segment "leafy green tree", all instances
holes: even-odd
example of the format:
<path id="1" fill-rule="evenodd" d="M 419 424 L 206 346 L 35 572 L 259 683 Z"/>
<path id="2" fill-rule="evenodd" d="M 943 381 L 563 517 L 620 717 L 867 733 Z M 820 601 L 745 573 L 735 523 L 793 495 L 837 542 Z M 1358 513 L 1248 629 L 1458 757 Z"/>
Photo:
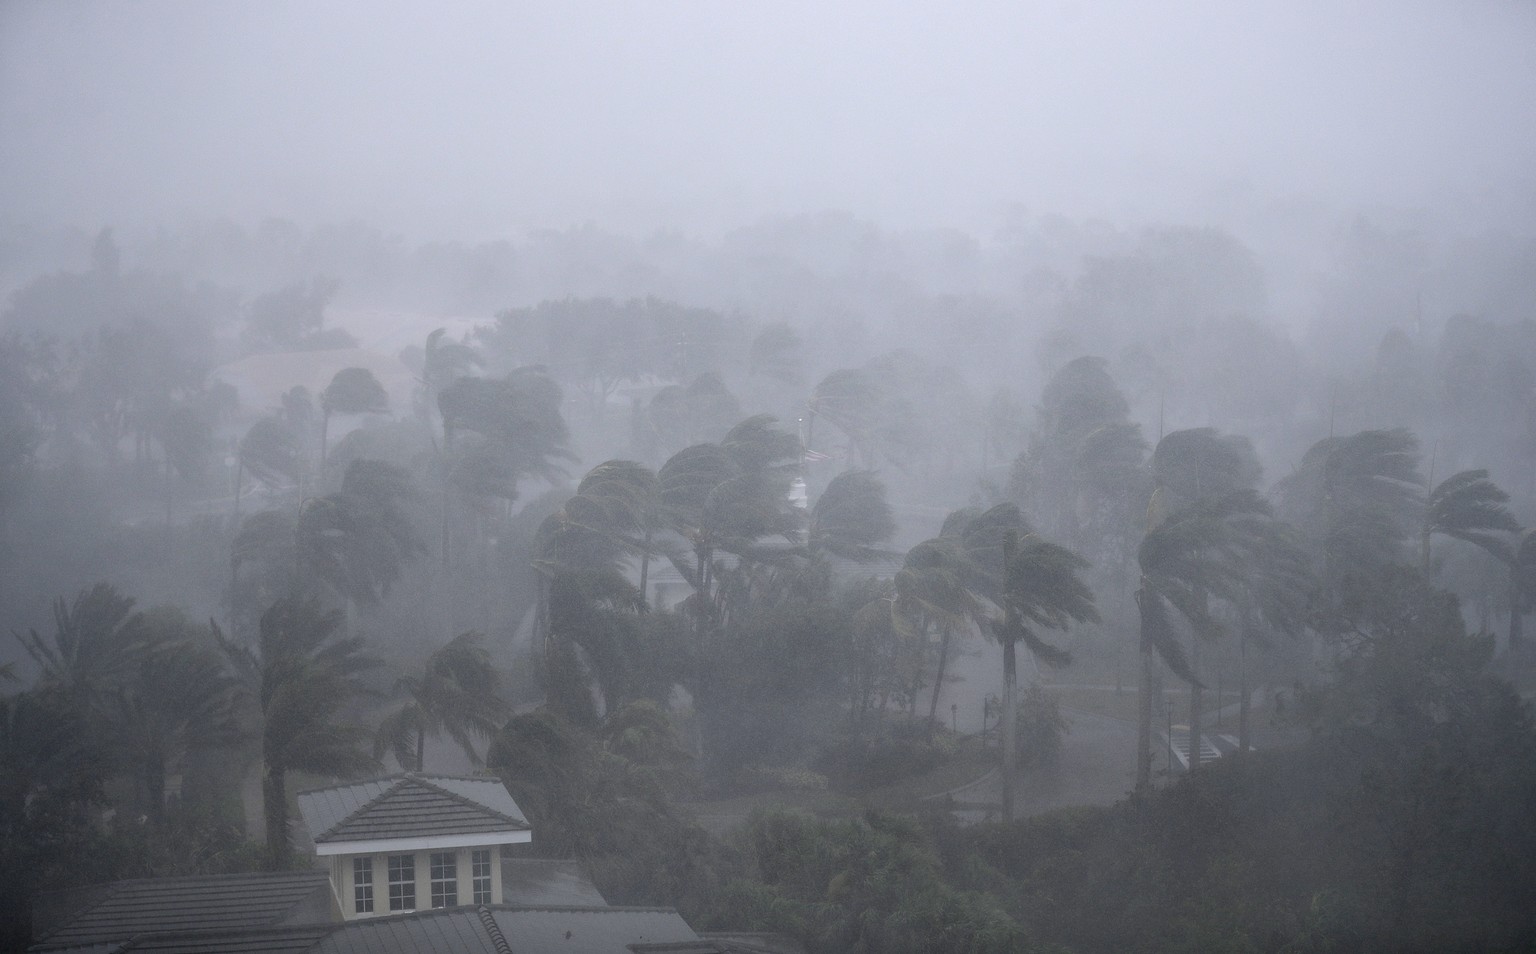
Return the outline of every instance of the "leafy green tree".
<path id="1" fill-rule="evenodd" d="M 327 454 L 327 440 L 329 423 L 332 413 L 353 414 L 385 414 L 389 408 L 388 395 L 370 370 L 360 367 L 349 367 L 338 370 L 320 396 L 321 417 L 320 454 L 320 466 L 324 470 Z"/>
<path id="2" fill-rule="evenodd" d="M 274 866 L 282 870 L 291 864 L 287 775 L 294 770 L 331 778 L 378 769 L 378 762 L 366 752 L 367 729 L 345 719 L 350 705 L 369 693 L 363 677 L 380 664 L 365 651 L 365 642 L 359 637 L 337 637 L 343 618 L 339 611 L 323 611 L 315 601 L 286 597 L 275 602 L 261 617 L 257 641 L 250 647 L 221 638 L 222 647 L 252 700 L 257 718 L 264 770 L 263 795 L 267 845 Z"/>
<path id="3" fill-rule="evenodd" d="M 481 762 L 475 747 L 475 738 L 488 739 L 498 730 L 510 708 L 501 696 L 501 681 L 480 633 L 468 630 L 431 652 L 419 671 L 398 677 L 393 692 L 404 697 L 402 704 L 388 715 L 378 729 L 373 755 L 379 759 L 387 750 L 402 768 L 423 772 L 426 738 L 447 734 L 475 765 Z"/>
<path id="4" fill-rule="evenodd" d="M 906 952 L 969 951 L 974 953 L 1031 950 L 1026 931 L 991 898 L 984 895 L 955 889 L 945 882 L 940 857 L 913 819 L 873 811 L 848 821 L 820 821 L 799 813 L 778 811 L 754 815 L 746 832 L 752 858 L 761 877 L 761 883 L 732 882 L 725 900 L 736 919 L 756 929 L 778 931 L 800 938 L 813 952 L 863 951 Z"/>
<path id="5" fill-rule="evenodd" d="M 69 883 L 77 873 L 69 870 L 71 859 L 87 859 L 93 824 L 105 802 L 102 786 L 110 756 L 86 714 L 57 688 L 40 688 L 0 697 L 0 944 L 19 951 L 34 940 L 31 930 L 33 903 L 39 890 Z"/>

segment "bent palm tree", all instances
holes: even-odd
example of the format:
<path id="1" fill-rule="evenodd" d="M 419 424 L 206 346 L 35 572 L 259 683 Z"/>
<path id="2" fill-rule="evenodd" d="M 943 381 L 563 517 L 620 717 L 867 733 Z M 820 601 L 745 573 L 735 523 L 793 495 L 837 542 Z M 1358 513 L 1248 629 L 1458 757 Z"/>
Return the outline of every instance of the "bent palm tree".
<path id="1" fill-rule="evenodd" d="M 1003 648 L 1004 686 L 1002 737 L 1004 773 L 1003 796 L 1005 821 L 1013 817 L 1013 777 L 1016 755 L 1014 737 L 1016 725 L 1016 646 L 1020 641 L 1041 661 L 1056 667 L 1070 662 L 1070 654 L 1040 637 L 1040 629 L 1064 630 L 1074 623 L 1098 622 L 1092 589 L 1078 576 L 1089 564 L 1074 552 L 1030 534 L 1021 540 L 1017 530 L 1007 530 L 1003 543 L 1002 620 L 991 627 Z"/>
<path id="2" fill-rule="evenodd" d="M 263 795 L 267 844 L 274 866 L 285 869 L 292 858 L 288 835 L 287 772 L 300 771 L 331 777 L 376 769 L 378 764 L 362 747 L 368 733 L 363 727 L 343 720 L 346 707 L 368 691 L 361 677 L 379 663 L 365 652 L 361 638 L 334 638 L 343 621 L 340 611 L 323 611 L 315 601 L 284 598 L 273 604 L 261 617 L 256 646 L 238 645 L 215 633 L 257 710 L 264 770 Z"/>
<path id="3" fill-rule="evenodd" d="M 1136 597 L 1139 614 L 1144 687 L 1150 684 L 1154 658 L 1160 658 L 1177 675 L 1196 688 L 1199 684 L 1174 622 L 1181 619 L 1197 641 L 1219 637 L 1223 627 L 1209 606 L 1213 597 L 1239 606 L 1250 597 L 1249 587 L 1264 579 L 1264 569 L 1276 563 L 1273 555 L 1285 546 L 1282 525 L 1274 520 L 1269 505 L 1253 490 L 1237 490 L 1220 497 L 1200 499 L 1168 516 L 1147 533 L 1137 553 L 1141 575 Z M 1152 698 L 1149 691 L 1141 692 L 1137 787 L 1140 792 L 1150 787 Z"/>
<path id="4" fill-rule="evenodd" d="M 474 747 L 474 738 L 489 739 L 499 728 L 509 708 L 500 695 L 500 680 L 479 632 L 466 631 L 428 655 L 420 671 L 398 678 L 394 691 L 405 694 L 405 702 L 380 725 L 372 753 L 378 759 L 388 750 L 402 768 L 423 772 L 426 738 L 447 734 L 475 765 L 483 764 Z"/>
<path id="5" fill-rule="evenodd" d="M 1484 468 L 1457 473 L 1439 484 L 1429 494 L 1420 532 L 1421 568 L 1427 577 L 1430 570 L 1430 541 L 1432 535 L 1439 534 L 1470 543 L 1499 557 L 1504 541 L 1498 534 L 1519 533 L 1520 525 L 1506 507 L 1510 496 L 1490 480 Z"/>
<path id="6" fill-rule="evenodd" d="M 322 416 L 321 425 L 321 447 L 320 464 L 323 472 L 326 461 L 329 418 L 333 413 L 356 414 L 387 412 L 389 407 L 388 395 L 370 370 L 359 367 L 351 367 L 338 370 L 320 396 Z"/>

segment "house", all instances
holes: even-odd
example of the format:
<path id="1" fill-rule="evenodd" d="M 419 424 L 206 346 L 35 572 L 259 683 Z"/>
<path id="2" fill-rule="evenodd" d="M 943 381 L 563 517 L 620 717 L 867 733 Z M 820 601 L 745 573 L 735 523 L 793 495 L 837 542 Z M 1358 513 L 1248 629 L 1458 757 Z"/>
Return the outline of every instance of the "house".
<path id="1" fill-rule="evenodd" d="M 500 779 L 409 774 L 337 785 L 301 792 L 296 800 L 318 858 L 325 864 L 343 917 L 350 920 L 429 909 L 501 903 L 503 846 L 527 843 L 532 840 L 532 829 Z"/>
<path id="2" fill-rule="evenodd" d="M 804 954 L 797 944 L 772 935 L 698 935 L 673 908 L 610 907 L 574 861 L 503 856 L 508 846 L 531 842 L 531 827 L 499 779 L 408 774 L 307 790 L 298 795 L 299 811 L 322 870 L 147 879 L 99 885 L 40 898 L 34 906 L 35 940 L 31 951 L 49 954 L 421 954 L 556 954 Z"/>
<path id="3" fill-rule="evenodd" d="M 252 873 L 128 880 L 45 895 L 34 904 L 34 951 L 117 950 L 151 935 L 178 935 L 193 932 L 236 934 L 265 931 L 284 936 L 296 933 L 312 941 L 319 936 L 304 926 L 338 922 L 341 914 L 328 878 L 320 871 Z"/>

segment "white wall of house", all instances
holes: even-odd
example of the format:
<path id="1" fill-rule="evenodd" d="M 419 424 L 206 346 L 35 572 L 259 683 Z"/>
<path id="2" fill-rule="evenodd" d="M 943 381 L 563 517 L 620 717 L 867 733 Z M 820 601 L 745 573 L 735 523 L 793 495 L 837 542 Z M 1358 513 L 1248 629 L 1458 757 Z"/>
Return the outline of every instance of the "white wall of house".
<path id="1" fill-rule="evenodd" d="M 333 854 L 328 857 L 331 881 L 344 917 L 348 920 L 396 914 L 433 908 L 432 856 L 440 852 L 428 848 L 410 851 Z M 454 857 L 455 906 L 475 905 L 473 862 L 475 851 L 489 852 L 490 904 L 500 904 L 502 899 L 501 844 L 464 846 L 440 849 L 441 853 L 451 853 Z M 413 869 L 414 905 L 391 908 L 390 857 L 411 857 Z M 368 859 L 372 872 L 372 911 L 359 911 L 355 859 Z"/>

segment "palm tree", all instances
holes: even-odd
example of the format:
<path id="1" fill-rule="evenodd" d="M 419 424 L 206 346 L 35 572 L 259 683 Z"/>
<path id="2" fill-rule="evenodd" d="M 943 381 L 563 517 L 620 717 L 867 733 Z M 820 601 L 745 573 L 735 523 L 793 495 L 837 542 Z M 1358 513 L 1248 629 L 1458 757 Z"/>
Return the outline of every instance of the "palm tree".
<path id="1" fill-rule="evenodd" d="M 1239 606 L 1246 597 L 1250 586 L 1272 560 L 1266 554 L 1280 546 L 1283 532 L 1267 503 L 1252 489 L 1239 489 L 1220 496 L 1205 496 L 1169 514 L 1149 530 L 1138 549 L 1140 584 L 1135 596 L 1139 612 L 1142 661 L 1137 790 L 1144 791 L 1150 786 L 1153 665 L 1157 657 L 1195 689 L 1199 683 L 1174 622 L 1181 618 L 1193 634 L 1193 642 L 1217 638 L 1223 630 L 1209 603 L 1213 597 Z M 1192 753 L 1197 749 L 1199 722 L 1191 723 Z"/>
<path id="2" fill-rule="evenodd" d="M 404 703 L 380 724 L 374 746 L 374 758 L 379 758 L 388 750 L 402 768 L 424 771 L 425 738 L 447 734 L 476 766 L 482 763 L 474 747 L 474 737 L 489 739 L 500 727 L 510 709 L 500 695 L 500 680 L 480 633 L 467 630 L 430 654 L 418 672 L 401 676 L 395 683 L 394 691 L 405 696 Z"/>
<path id="3" fill-rule="evenodd" d="M 1079 575 L 1089 564 L 1072 551 L 1031 534 L 1021 538 L 1017 529 L 1008 529 L 1004 539 L 1002 557 L 1003 573 L 1001 600 L 1005 616 L 989 627 L 1002 644 L 1004 676 L 1002 735 L 1003 765 L 1003 814 L 1006 821 L 1013 818 L 1013 782 L 1015 766 L 1016 691 L 1017 687 L 1016 646 L 1021 641 L 1039 661 L 1056 667 L 1070 663 L 1070 654 L 1040 637 L 1041 629 L 1063 630 L 1073 623 L 1098 622 L 1092 591 Z"/>
<path id="4" fill-rule="evenodd" d="M 403 468 L 383 461 L 358 458 L 347 466 L 339 492 L 325 499 L 328 506 L 315 511 L 316 515 L 333 510 L 340 530 L 341 556 L 347 596 L 360 604 L 371 605 L 387 594 L 403 572 L 404 566 L 426 552 L 426 547 L 407 510 L 407 505 L 420 495 L 414 480 Z M 333 528 L 331 518 L 320 521 L 326 531 Z"/>
<path id="5" fill-rule="evenodd" d="M 61 596 L 54 601 L 55 630 L 51 639 L 44 638 L 35 629 L 24 635 L 13 631 L 14 636 L 40 668 L 39 685 L 60 691 L 86 709 L 93 706 L 122 679 L 134 662 L 142 644 L 138 614 L 133 613 L 134 600 L 121 594 L 109 584 L 99 583 L 79 593 L 69 604 Z"/>
<path id="6" fill-rule="evenodd" d="M 813 554 L 825 554 L 862 563 L 870 563 L 893 555 L 881 547 L 895 535 L 896 527 L 891 506 L 887 501 L 885 485 L 872 472 L 854 470 L 841 473 L 830 482 L 811 508 L 806 548 Z"/>
<path id="7" fill-rule="evenodd" d="M 1150 461 L 1154 487 L 1148 509 L 1153 518 L 1210 499 L 1256 488 L 1262 473 L 1258 458 L 1246 436 L 1222 435 L 1213 428 L 1197 428 L 1172 432 L 1163 437 L 1154 449 Z M 1188 668 L 1193 677 L 1190 681 L 1190 723 L 1197 739 L 1204 716 L 1204 688 L 1200 680 L 1202 642 L 1196 639 L 1189 644 Z M 1199 746 L 1192 746 L 1191 767 L 1198 768 L 1200 756 Z"/>
<path id="8" fill-rule="evenodd" d="M 235 745 L 243 736 L 238 703 L 238 683 L 229 673 L 207 630 L 200 633 L 177 609 L 159 608 L 148 611 L 144 617 L 151 644 L 139 657 L 128 678 L 102 704 L 107 738 L 120 767 L 135 779 L 143 795 L 150 819 L 157 824 L 164 821 L 166 779 L 180 769 L 190 751 Z"/>
<path id="9" fill-rule="evenodd" d="M 1501 548 L 1508 550 L 1500 534 L 1518 533 L 1521 527 L 1506 506 L 1510 496 L 1489 479 L 1487 470 L 1477 469 L 1457 473 L 1439 484 L 1429 493 L 1420 531 L 1421 567 L 1427 577 L 1430 571 L 1430 540 L 1432 535 L 1439 534 L 1466 542 L 1499 556 Z"/>
<path id="10" fill-rule="evenodd" d="M 1298 469 L 1278 483 L 1283 514 L 1313 546 L 1323 581 L 1335 590 L 1340 582 L 1386 564 L 1403 561 L 1407 535 L 1423 526 L 1423 480 L 1418 472 L 1418 441 L 1409 430 L 1400 429 L 1362 431 L 1345 437 L 1329 437 L 1315 443 L 1304 456 Z"/>
<path id="11" fill-rule="evenodd" d="M 899 622 L 911 621 L 917 624 L 917 637 L 925 642 L 935 629 L 939 636 L 938 659 L 930 700 L 928 727 L 932 729 L 949 657 L 951 641 L 955 633 L 970 625 L 984 613 L 983 602 L 967 584 L 973 577 L 964 545 L 956 532 L 919 543 L 908 552 L 903 565 L 894 578 L 897 598 L 895 619 Z"/>
<path id="12" fill-rule="evenodd" d="M 291 849 L 288 834 L 287 772 L 301 771 L 331 778 L 376 769 L 379 763 L 363 748 L 369 733 L 363 727 L 343 720 L 348 706 L 368 691 L 361 678 L 379 663 L 364 652 L 364 641 L 356 637 L 337 638 L 343 620 L 340 611 L 325 611 L 314 601 L 288 597 L 276 601 L 261 617 L 256 645 L 239 645 L 215 633 L 255 706 L 264 767 L 263 794 L 267 844 L 274 866 L 281 869 L 290 865 Z"/>
<path id="13" fill-rule="evenodd" d="M 302 456 L 299 437 L 294 426 L 277 414 L 269 414 L 255 422 L 240 441 L 238 449 L 234 510 L 238 519 L 243 478 L 246 473 L 270 486 L 278 486 L 284 483 L 298 484 L 302 473 Z"/>
<path id="14" fill-rule="evenodd" d="M 388 394 L 369 369 L 358 367 L 351 367 L 338 370 L 320 396 L 321 413 L 321 448 L 320 465 L 323 474 L 327 453 L 328 424 L 332 413 L 356 414 L 388 412 L 389 407 Z"/>

